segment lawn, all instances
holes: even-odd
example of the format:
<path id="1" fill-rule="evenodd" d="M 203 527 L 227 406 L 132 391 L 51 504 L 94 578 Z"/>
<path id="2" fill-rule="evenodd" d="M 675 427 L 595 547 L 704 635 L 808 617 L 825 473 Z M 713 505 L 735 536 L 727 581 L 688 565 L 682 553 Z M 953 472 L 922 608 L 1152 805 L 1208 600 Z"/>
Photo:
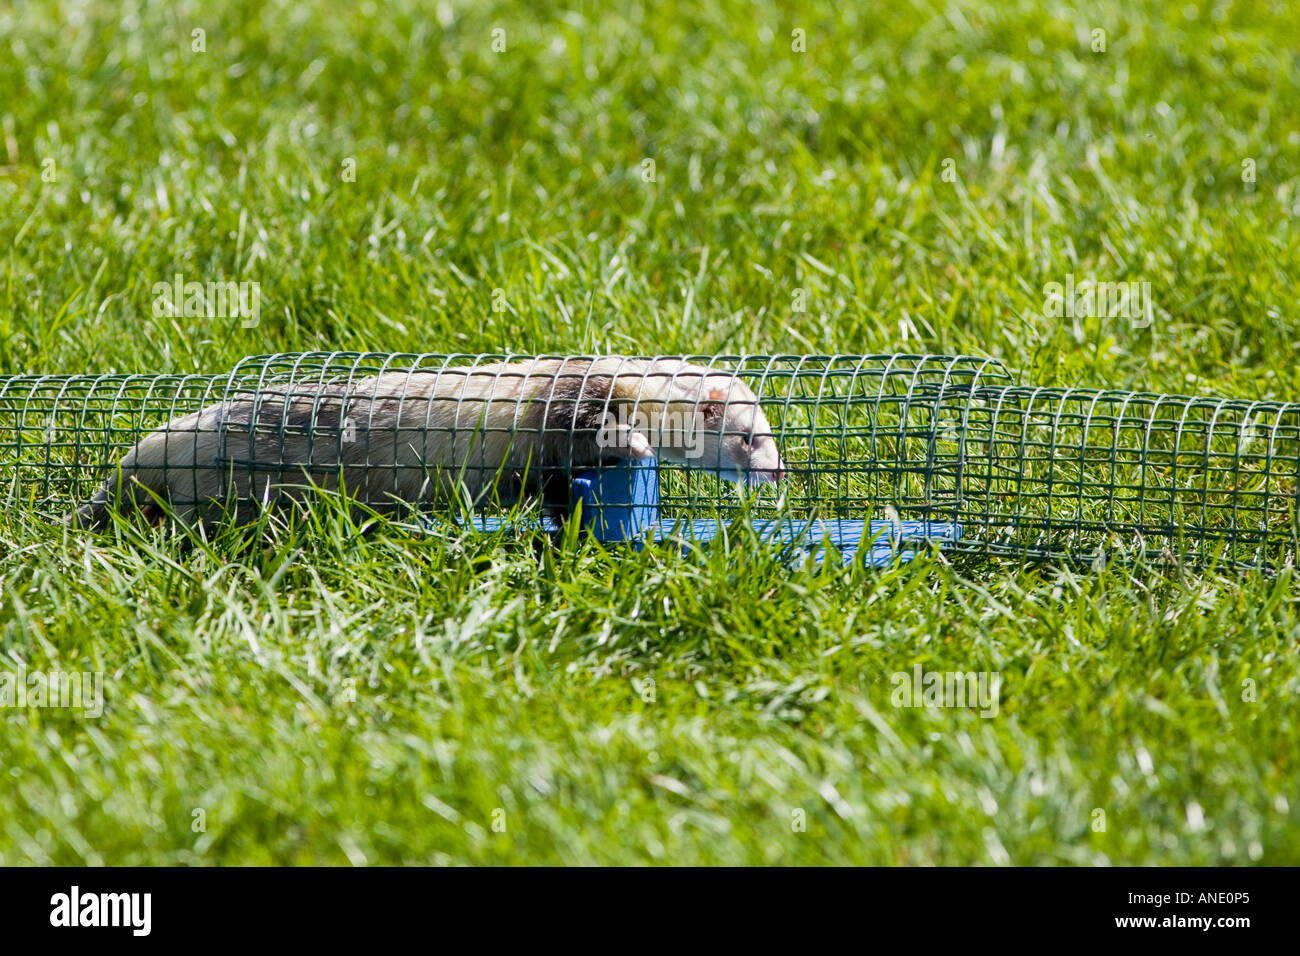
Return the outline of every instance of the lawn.
<path id="1" fill-rule="evenodd" d="M 994 355 L 1031 382 L 1300 400 L 1300 251 L 1299 8 L 1295 4 L 971 2 L 632 5 L 311 0 L 172 3 L 28 0 L 0 12 L 0 373 L 221 372 L 248 354 L 320 349 L 434 352 L 809 353 L 937 352 Z M 478 863 L 1269 864 L 1300 864 L 1300 591 L 1293 568 L 1276 575 L 1139 563 L 1098 569 L 937 555 L 887 569 L 788 563 L 743 534 L 699 559 L 666 548 L 608 549 L 571 533 L 556 542 L 362 525 L 324 500 L 292 520 L 195 539 L 168 528 L 69 533 L 13 501 L 0 518 L 0 673 L 102 672 L 103 711 L 0 705 L 0 864 Z M 1053 315 L 1044 288 L 1068 278 L 1150 283 L 1152 322 Z M 166 315 L 154 287 L 183 280 L 259 282 L 258 321 Z M 895 675 L 924 671 L 997 673 L 998 707 L 897 707 Z"/>

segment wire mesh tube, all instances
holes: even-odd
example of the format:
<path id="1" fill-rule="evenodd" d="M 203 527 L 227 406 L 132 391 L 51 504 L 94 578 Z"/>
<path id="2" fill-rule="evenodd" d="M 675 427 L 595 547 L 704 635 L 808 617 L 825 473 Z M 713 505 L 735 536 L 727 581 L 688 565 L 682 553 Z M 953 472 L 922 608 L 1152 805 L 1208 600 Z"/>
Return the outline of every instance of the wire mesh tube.
<path id="1" fill-rule="evenodd" d="M 880 355 L 876 356 L 689 356 L 685 360 L 713 375 L 733 376 L 749 387 L 774 436 L 784 464 L 783 478 L 740 490 L 723 476 L 728 462 L 658 460 L 659 496 L 663 517 L 882 519 L 956 522 L 964 528 L 958 551 L 1067 558 L 1118 552 L 1223 560 L 1250 567 L 1276 567 L 1296 558 L 1300 488 L 1300 404 L 1092 389 L 1037 388 L 1021 385 L 992 360 L 966 356 Z M 345 455 L 354 463 L 350 492 L 369 505 L 386 505 L 397 470 L 412 469 L 419 488 L 436 487 L 447 468 L 417 459 L 428 432 L 441 432 L 462 472 L 475 468 L 484 478 L 477 506 L 490 511 L 509 502 L 493 492 L 502 482 L 527 491 L 519 472 L 534 466 L 572 478 L 566 457 L 584 440 L 571 422 L 547 461 L 503 463 L 484 430 L 498 429 L 507 446 L 569 402 L 607 366 L 567 356 L 302 353 L 251 358 L 224 375 L 0 376 L 0 475 L 14 502 L 49 517 L 60 517 L 91 500 L 140 440 L 205 408 L 218 410 L 184 434 L 214 433 L 197 455 L 163 464 L 192 472 L 194 497 L 251 509 L 268 495 L 255 476 L 276 475 L 276 487 L 336 484 Z M 465 382 L 475 373 L 493 378 L 490 400 L 515 403 L 506 424 L 487 425 L 481 389 L 437 392 L 455 406 L 450 416 L 428 401 L 414 419 L 399 412 L 428 394 L 430 377 Z M 616 359 L 619 368 L 671 375 L 669 358 Z M 536 393 L 522 367 L 576 381 Z M 523 410 L 536 401 L 546 406 L 538 419 Z M 606 389 L 604 411 L 617 411 Z"/>

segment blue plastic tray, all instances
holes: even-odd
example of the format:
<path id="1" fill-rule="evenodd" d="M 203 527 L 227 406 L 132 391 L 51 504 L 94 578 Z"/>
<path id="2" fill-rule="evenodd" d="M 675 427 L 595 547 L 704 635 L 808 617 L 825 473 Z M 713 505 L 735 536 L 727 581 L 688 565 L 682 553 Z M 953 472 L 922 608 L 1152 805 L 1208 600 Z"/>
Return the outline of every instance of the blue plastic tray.
<path id="1" fill-rule="evenodd" d="M 574 480 L 571 495 L 572 506 L 579 509 L 584 530 L 602 542 L 626 542 L 636 547 L 651 536 L 658 541 L 676 541 L 688 547 L 705 544 L 721 536 L 721 522 L 708 519 L 660 519 L 658 475 L 654 460 L 632 462 L 583 474 Z M 811 554 L 816 562 L 824 559 L 829 548 L 840 555 L 845 564 L 860 560 L 873 567 L 909 560 L 929 546 L 942 546 L 961 538 L 960 524 L 924 521 L 802 520 L 776 519 L 758 523 L 755 528 L 760 538 L 780 545 L 792 561 Z M 515 528 L 557 533 L 561 524 L 548 516 L 518 523 L 495 517 L 473 517 L 464 524 L 486 534 Z"/>

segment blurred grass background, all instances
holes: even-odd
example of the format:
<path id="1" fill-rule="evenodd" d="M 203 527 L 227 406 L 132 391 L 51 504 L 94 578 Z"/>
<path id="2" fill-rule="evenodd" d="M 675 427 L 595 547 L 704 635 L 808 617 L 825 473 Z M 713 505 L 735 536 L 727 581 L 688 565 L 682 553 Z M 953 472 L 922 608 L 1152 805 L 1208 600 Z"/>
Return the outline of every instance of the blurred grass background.
<path id="1" fill-rule="evenodd" d="M 1288 3 L 901 3 L 869 10 L 823 4 L 277 3 L 30 2 L 0 12 L 0 372 L 222 371 L 246 354 L 317 348 L 452 351 L 784 352 L 971 351 L 996 356 L 1038 381 L 1293 399 L 1300 397 L 1294 219 L 1300 208 L 1300 12 Z M 0 862 L 414 862 L 1293 863 L 1300 861 L 1298 604 L 1293 571 L 1274 580 L 1143 567 L 1083 574 L 1047 567 L 923 562 L 898 570 L 794 569 L 740 540 L 703 563 L 659 551 L 607 553 L 585 541 L 543 547 L 359 530 L 325 503 L 306 521 L 261 538 L 233 531 L 198 546 L 148 531 L 118 542 L 69 538 L 14 509 L 0 519 L 0 654 L 7 668 L 107 671 L 104 717 L 37 709 L 0 709 Z M 927 669 L 1002 673 L 1000 715 L 891 707 L 891 673 Z M 1067 277 L 1152 283 L 1154 323 L 1045 315 L 1044 286 Z M 180 273 L 188 280 L 260 282 L 260 322 L 154 316 L 152 286 Z"/>

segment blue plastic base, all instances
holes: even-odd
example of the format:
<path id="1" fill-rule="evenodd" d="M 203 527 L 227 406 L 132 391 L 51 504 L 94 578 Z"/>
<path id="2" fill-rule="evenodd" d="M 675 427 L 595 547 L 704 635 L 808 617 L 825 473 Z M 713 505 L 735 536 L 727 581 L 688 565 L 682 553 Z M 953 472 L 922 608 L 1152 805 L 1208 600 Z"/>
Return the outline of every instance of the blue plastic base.
<path id="1" fill-rule="evenodd" d="M 897 560 L 906 562 L 931 545 L 942 546 L 961 537 L 960 525 L 939 522 L 907 521 L 902 522 L 849 520 L 843 519 L 810 521 L 776 520 L 761 522 L 754 526 L 760 539 L 780 545 L 790 560 L 811 556 L 816 563 L 824 560 L 830 548 L 847 564 L 860 560 L 869 566 L 886 566 Z M 675 538 L 689 544 L 706 543 L 721 535 L 720 523 L 713 520 L 693 520 L 655 529 L 655 539 L 662 541 Z"/>
<path id="2" fill-rule="evenodd" d="M 468 527 L 485 534 L 516 530 L 523 531 L 539 531 L 549 534 L 559 533 L 562 526 L 556 519 L 544 516 L 523 521 L 513 521 L 507 518 L 483 516 L 476 516 L 456 523 L 462 527 Z M 421 520 L 430 524 L 435 523 L 433 518 L 426 517 Z"/>
<path id="3" fill-rule="evenodd" d="M 581 516 L 583 529 L 601 542 L 626 542 L 636 547 L 652 536 L 656 541 L 674 541 L 689 547 L 714 541 L 722 532 L 721 523 L 711 519 L 660 519 L 658 472 L 654 460 L 628 463 L 583 474 L 573 481 L 571 504 Z M 846 563 L 861 561 L 872 567 L 910 560 L 930 545 L 942 546 L 961 537 L 961 525 L 946 522 L 834 520 L 802 521 L 784 519 L 760 522 L 754 527 L 760 538 L 780 545 L 791 561 L 810 556 L 819 563 L 831 548 Z M 553 518 L 543 517 L 522 523 L 491 517 L 474 517 L 465 524 L 485 534 L 514 529 L 557 533 L 562 526 Z"/>

